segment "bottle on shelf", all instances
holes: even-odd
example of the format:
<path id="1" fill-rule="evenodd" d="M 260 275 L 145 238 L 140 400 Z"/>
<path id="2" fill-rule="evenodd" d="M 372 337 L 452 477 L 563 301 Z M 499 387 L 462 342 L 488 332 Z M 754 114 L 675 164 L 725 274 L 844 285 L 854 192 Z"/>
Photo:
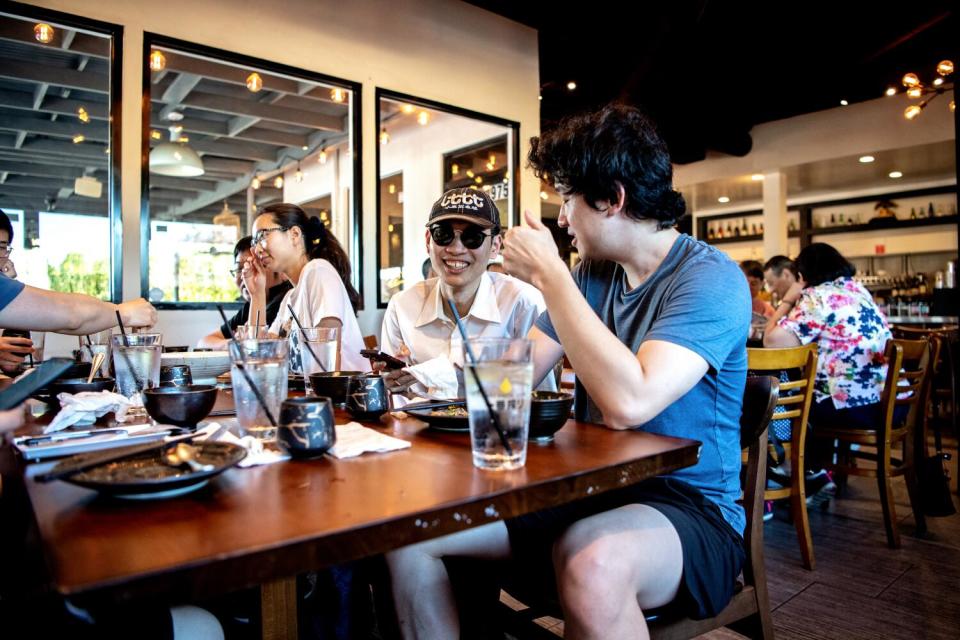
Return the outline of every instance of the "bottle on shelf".
<path id="1" fill-rule="evenodd" d="M 938 217 L 942 217 L 945 215 L 942 203 L 937 205 L 935 212 L 935 216 Z"/>
<path id="2" fill-rule="evenodd" d="M 725 237 L 729 238 L 734 237 L 733 229 L 732 228 L 730 222 L 727 222 L 727 223 L 725 231 Z"/>
<path id="3" fill-rule="evenodd" d="M 753 236 L 759 235 L 757 225 L 758 224 L 754 223 L 751 226 L 751 235 L 755 235 Z"/>
<path id="4" fill-rule="evenodd" d="M 747 223 L 745 218 L 741 220 L 741 235 L 745 236 L 749 235 L 749 233 Z"/>
<path id="5" fill-rule="evenodd" d="M 796 231 L 796 227 L 795 223 L 793 219 L 788 220 L 788 232 L 792 232 Z"/>
<path id="6" fill-rule="evenodd" d="M 709 240 L 713 240 L 715 239 L 715 235 L 714 228 L 712 224 L 708 224 L 707 227 L 707 239 Z"/>
<path id="7" fill-rule="evenodd" d="M 836 225 L 836 220 L 835 215 L 836 214 L 832 213 L 830 215 L 830 226 L 832 226 Z"/>
<path id="8" fill-rule="evenodd" d="M 927 217 L 930 218 L 936 217 L 935 216 L 934 206 L 932 202 L 931 202 L 928 203 L 927 213 Z"/>
<path id="9" fill-rule="evenodd" d="M 843 227 L 845 223 L 844 217 L 845 219 L 844 213 L 840 212 L 838 220 L 838 224 Z"/>
<path id="10" fill-rule="evenodd" d="M 917 216 L 915 208 L 911 208 L 910 217 L 911 220 L 913 220 L 917 219 Z"/>
<path id="11" fill-rule="evenodd" d="M 718 222 L 716 226 L 716 238 L 718 239 L 722 239 L 725 237 L 724 235 L 722 223 Z"/>

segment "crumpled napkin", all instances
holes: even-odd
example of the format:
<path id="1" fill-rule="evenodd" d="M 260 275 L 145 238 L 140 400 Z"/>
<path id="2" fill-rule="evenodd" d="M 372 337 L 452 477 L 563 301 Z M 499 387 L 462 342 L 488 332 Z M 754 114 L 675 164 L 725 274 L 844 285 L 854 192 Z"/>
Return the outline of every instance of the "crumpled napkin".
<path id="1" fill-rule="evenodd" d="M 342 425 L 336 425 L 336 444 L 327 453 L 338 459 L 354 457 L 366 452 L 385 452 L 409 448 L 412 444 L 407 441 L 392 437 L 354 422 L 350 422 Z"/>
<path id="2" fill-rule="evenodd" d="M 439 356 L 421 363 L 403 369 L 419 381 L 409 389 L 413 394 L 430 399 L 447 399 L 457 397 L 459 385 L 456 366 L 445 356 Z"/>
<path id="3" fill-rule="evenodd" d="M 121 423 L 125 421 L 127 412 L 131 405 L 130 400 L 122 395 L 106 391 L 98 392 L 81 392 L 76 394 L 60 393 L 57 397 L 61 404 L 61 409 L 51 422 L 44 429 L 44 433 L 53 433 L 74 425 L 90 425 L 107 413 L 114 412 L 117 422 Z"/>
<path id="4" fill-rule="evenodd" d="M 264 442 L 252 436 L 237 437 L 227 429 L 218 437 L 216 441 L 229 442 L 240 446 L 247 450 L 247 456 L 237 465 L 244 468 L 275 463 L 290 459 L 290 455 L 281 449 L 264 447 Z M 207 432 L 205 439 L 211 436 L 222 426 L 215 422 L 208 422 L 201 430 Z M 232 427 L 236 426 L 236 419 L 225 421 L 228 426 Z"/>

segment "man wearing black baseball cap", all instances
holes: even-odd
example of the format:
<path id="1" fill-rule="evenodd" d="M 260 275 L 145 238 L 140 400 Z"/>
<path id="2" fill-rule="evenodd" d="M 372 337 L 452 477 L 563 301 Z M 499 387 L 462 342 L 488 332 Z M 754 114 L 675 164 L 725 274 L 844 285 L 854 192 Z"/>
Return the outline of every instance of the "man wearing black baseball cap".
<path id="1" fill-rule="evenodd" d="M 468 187 L 448 190 L 432 205 L 425 236 L 427 251 L 436 277 L 417 283 L 391 298 L 384 318 L 381 339 L 382 350 L 416 365 L 443 355 L 462 370 L 462 341 L 445 301 L 452 298 L 470 337 L 524 337 L 545 307 L 542 295 L 533 286 L 503 274 L 486 272 L 487 264 L 499 254 L 502 242 L 499 210 L 488 194 L 482 190 Z M 417 381 L 408 373 L 397 371 L 386 374 L 387 386 L 395 393 L 406 392 Z M 544 388 L 554 388 L 552 377 Z M 459 392 L 463 396 L 462 375 Z"/>

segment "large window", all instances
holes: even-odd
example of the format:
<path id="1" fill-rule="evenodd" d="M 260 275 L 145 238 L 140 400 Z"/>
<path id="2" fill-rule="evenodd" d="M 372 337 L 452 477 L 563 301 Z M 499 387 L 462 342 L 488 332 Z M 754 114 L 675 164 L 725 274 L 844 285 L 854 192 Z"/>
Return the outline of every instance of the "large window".
<path id="1" fill-rule="evenodd" d="M 60 291 L 85 293 L 104 299 L 120 298 L 119 239 L 119 186 L 118 169 L 119 107 L 114 97 L 119 95 L 119 52 L 120 28 L 71 16 L 23 6 L 24 14 L 0 13 L 0 206 L 10 219 L 14 230 L 12 258 L 19 280 L 31 285 Z"/>
<path id="2" fill-rule="evenodd" d="M 359 86 L 355 84 L 225 52 L 145 34 L 145 92 L 150 100 L 149 120 L 144 123 L 145 146 L 149 149 L 143 177 L 150 202 L 143 222 L 148 258 L 143 276 L 144 295 L 162 306 L 191 306 L 236 300 L 239 295 L 230 272 L 234 243 L 249 231 L 257 210 L 271 203 L 288 202 L 302 206 L 308 214 L 321 219 L 338 238 L 353 260 L 354 285 L 360 290 L 360 222 L 354 202 L 359 176 L 355 132 Z"/>
<path id="3" fill-rule="evenodd" d="M 446 189 L 468 186 L 487 191 L 496 202 L 501 214 L 502 227 L 506 228 L 518 220 L 519 201 L 516 185 L 519 124 L 513 122 L 409 96 L 377 90 L 379 140 L 377 162 L 379 180 L 377 249 L 378 305 L 384 308 L 393 294 L 422 280 L 422 267 L 426 258 L 425 227 L 431 205 Z"/>

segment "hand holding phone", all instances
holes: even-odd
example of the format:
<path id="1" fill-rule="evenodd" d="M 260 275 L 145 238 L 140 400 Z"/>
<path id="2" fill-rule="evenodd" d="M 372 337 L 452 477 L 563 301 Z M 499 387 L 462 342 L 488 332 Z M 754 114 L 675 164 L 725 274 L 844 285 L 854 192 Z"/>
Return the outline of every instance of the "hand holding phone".
<path id="1" fill-rule="evenodd" d="M 409 364 L 395 357 L 375 349 L 365 349 L 360 351 L 360 354 L 364 357 L 369 359 L 374 362 L 378 362 L 383 363 L 388 370 L 398 370 L 407 367 Z"/>

